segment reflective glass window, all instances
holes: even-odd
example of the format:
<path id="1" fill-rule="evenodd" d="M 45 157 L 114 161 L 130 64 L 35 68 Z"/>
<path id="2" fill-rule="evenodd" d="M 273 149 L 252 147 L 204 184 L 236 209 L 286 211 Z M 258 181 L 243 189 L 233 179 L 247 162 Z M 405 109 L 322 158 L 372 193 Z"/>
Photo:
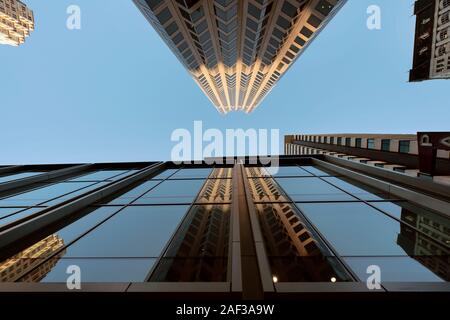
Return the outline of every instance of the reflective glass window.
<path id="1" fill-rule="evenodd" d="M 70 180 L 71 181 L 100 181 L 104 180 L 111 179 L 115 180 L 123 177 L 125 173 L 129 173 L 130 174 L 137 171 L 133 170 L 130 172 L 131 171 L 127 170 L 100 170 L 102 171 L 98 171 L 86 174 Z"/>
<path id="2" fill-rule="evenodd" d="M 197 195 L 205 180 L 168 180 L 163 182 L 140 198 L 134 204 L 155 204 L 178 203 L 191 203 Z"/>
<path id="3" fill-rule="evenodd" d="M 294 201 L 353 201 L 357 199 L 353 197 L 324 181 L 318 178 L 310 178 L 307 177 L 303 178 L 276 178 L 276 180 L 282 188 L 290 197 Z"/>
<path id="4" fill-rule="evenodd" d="M 12 181 L 16 180 L 30 177 L 44 173 L 45 172 L 21 172 L 23 173 L 18 173 L 0 176 L 0 184 L 3 183 Z"/>
<path id="5" fill-rule="evenodd" d="M 195 169 L 182 169 L 177 172 L 172 176 L 171 175 L 170 179 L 184 179 L 203 178 L 207 178 L 210 174 L 212 170 L 211 168 L 199 168 Z"/>
<path id="6" fill-rule="evenodd" d="M 68 265 L 79 265 L 82 269 L 83 275 L 82 282 L 117 282 L 144 281 L 159 256 L 185 214 L 188 206 L 137 206 L 125 208 L 78 240 L 67 247 L 56 257 L 50 261 L 51 269 L 38 281 L 45 282 L 65 282 L 67 278 L 66 269 Z M 114 210 L 112 206 L 107 208 L 107 215 Z M 73 235 L 77 230 L 69 227 Z M 30 274 L 21 281 L 28 281 L 27 277 L 33 276 Z"/>

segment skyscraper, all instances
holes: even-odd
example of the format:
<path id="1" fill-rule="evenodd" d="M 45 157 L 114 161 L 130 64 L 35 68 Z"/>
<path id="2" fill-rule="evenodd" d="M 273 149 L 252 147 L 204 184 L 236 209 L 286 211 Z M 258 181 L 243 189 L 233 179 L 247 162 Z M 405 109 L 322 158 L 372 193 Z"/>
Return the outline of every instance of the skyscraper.
<path id="1" fill-rule="evenodd" d="M 413 67 L 410 73 L 410 81 L 419 81 L 433 79 L 446 79 L 450 78 L 450 1 L 446 0 L 416 0 L 414 11 L 417 18 L 415 35 L 414 56 Z"/>
<path id="2" fill-rule="evenodd" d="M 33 13 L 23 2 L 16 0 L 0 0 L 0 44 L 4 44 L 13 46 L 17 46 L 25 42 L 25 38 L 29 36 L 34 29 L 34 18 Z"/>
<path id="3" fill-rule="evenodd" d="M 236 111 L 252 112 L 305 49 L 344 4 L 346 0 L 204 0 L 133 0 L 150 23 L 164 40 L 221 114 Z"/>

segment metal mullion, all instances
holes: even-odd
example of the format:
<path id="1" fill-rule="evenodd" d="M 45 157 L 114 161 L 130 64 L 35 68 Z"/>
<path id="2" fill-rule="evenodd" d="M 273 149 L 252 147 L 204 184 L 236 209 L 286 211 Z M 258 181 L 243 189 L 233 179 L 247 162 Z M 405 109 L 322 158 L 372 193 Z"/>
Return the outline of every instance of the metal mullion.
<path id="1" fill-rule="evenodd" d="M 103 182 L 111 179 L 122 175 L 125 176 L 126 176 L 127 173 L 133 170 L 134 169 L 122 169 L 127 171 L 120 173 L 111 176 L 102 180 L 93 180 L 99 182 Z M 114 171 L 114 169 L 98 169 L 94 171 L 88 172 L 86 174 L 76 177 L 79 178 L 89 175 L 89 174 L 104 171 Z M 82 181 L 73 181 L 76 182 L 84 182 Z M 89 180 L 88 180 L 85 182 L 89 182 Z"/>
<path id="2" fill-rule="evenodd" d="M 28 189 L 18 193 L 14 194 L 1 198 L 0 199 L 1 200 L 7 199 L 15 196 L 30 192 L 36 190 L 42 189 L 50 186 L 59 184 L 60 183 L 66 183 L 66 181 L 52 181 L 48 184 L 42 185 L 35 188 Z M 95 184 L 100 183 L 98 182 L 92 182 L 91 184 L 84 187 L 79 188 L 61 195 L 44 201 L 39 203 L 33 206 L 38 206 L 46 202 L 52 201 L 76 191 L 89 187 Z M 104 181 L 99 181 L 102 182 Z"/>
<path id="3" fill-rule="evenodd" d="M 69 202 L 80 196 L 83 196 L 83 194 L 59 203 L 53 205 L 47 206 L 43 206 L 47 203 L 69 195 L 73 193 L 98 184 L 99 183 L 94 183 L 89 185 L 72 191 L 59 196 L 34 205 L 30 205 L 27 209 L 34 207 L 42 207 L 43 209 L 48 208 L 57 207 L 64 204 L 65 202 Z M 40 211 L 34 213 L 29 216 L 23 218 L 16 221 L 13 221 L 3 226 L 0 226 L 0 232 L 11 228 L 17 225 L 25 222 L 39 215 L 40 215 Z M 5 218 L 10 217 L 27 210 L 22 210 L 17 212 L 16 212 L 1 218 L 0 221 Z M 95 189 L 90 191 L 95 193 Z M 107 187 L 108 185 L 103 186 Z M 55 183 L 54 185 L 59 183 Z"/>
<path id="4" fill-rule="evenodd" d="M 0 175 L 12 173 L 17 173 L 17 171 L 25 167 L 24 165 L 10 165 L 12 166 L 8 166 L 0 168 Z"/>
<path id="5" fill-rule="evenodd" d="M 272 279 L 271 275 L 271 271 L 270 264 L 268 259 L 263 236 L 261 231 L 260 226 L 256 212 L 255 205 L 252 196 L 248 183 L 248 178 L 246 174 L 245 166 L 240 162 L 240 173 L 242 181 L 244 195 L 249 219 L 251 232 L 253 233 L 253 245 L 254 245 L 257 264 L 259 271 L 259 278 L 261 285 L 261 289 L 263 290 L 263 294 L 267 292 L 274 292 L 275 290 Z"/>
<path id="6" fill-rule="evenodd" d="M 228 273 L 227 277 L 231 284 L 231 292 L 242 292 L 242 269 L 241 248 L 240 235 L 239 212 L 239 204 L 238 197 L 239 191 L 237 175 L 237 165 L 235 160 L 231 173 L 232 185 L 232 200 L 230 206 L 230 220 L 229 227 L 230 225 L 229 240 L 229 248 Z"/>
<path id="7" fill-rule="evenodd" d="M 86 164 L 82 165 L 72 166 L 71 167 L 55 170 L 29 177 L 21 179 L 11 181 L 0 184 L 0 192 L 11 190 L 28 186 L 37 183 L 44 183 L 50 180 L 66 175 L 79 172 L 92 167 L 92 164 Z"/>

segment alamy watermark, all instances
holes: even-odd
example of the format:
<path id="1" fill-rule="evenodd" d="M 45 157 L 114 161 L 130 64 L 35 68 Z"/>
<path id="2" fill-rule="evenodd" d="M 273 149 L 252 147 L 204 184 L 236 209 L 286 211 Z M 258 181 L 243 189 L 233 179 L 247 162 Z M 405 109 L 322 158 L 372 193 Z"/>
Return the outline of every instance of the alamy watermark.
<path id="1" fill-rule="evenodd" d="M 75 265 L 71 265 L 67 267 L 66 272 L 69 275 L 66 281 L 66 285 L 69 290 L 81 290 L 81 269 L 79 266 Z"/>
<path id="2" fill-rule="evenodd" d="M 225 132 L 215 128 L 209 128 L 205 130 L 202 121 L 194 121 L 192 130 L 185 128 L 179 128 L 174 130 L 171 135 L 171 141 L 176 143 L 173 147 L 171 153 L 171 161 L 177 164 L 181 164 L 202 163 L 202 159 L 207 164 L 211 165 L 216 164 L 234 164 L 234 156 L 240 157 L 247 155 L 251 156 L 248 160 L 248 164 L 255 164 L 259 161 L 260 164 L 271 167 L 277 168 L 279 164 L 280 138 L 279 129 L 256 129 L 252 128 L 248 129 L 226 129 Z M 255 156 L 259 155 L 259 159 Z"/>
<path id="3" fill-rule="evenodd" d="M 368 16 L 366 24 L 368 29 L 371 30 L 381 30 L 382 25 L 381 22 L 381 10 L 380 6 L 376 5 L 370 5 L 367 9 L 366 13 L 370 16 Z"/>
<path id="4" fill-rule="evenodd" d="M 72 30 L 80 30 L 81 28 L 81 8 L 77 5 L 70 5 L 69 7 L 68 5 L 66 12 L 68 15 L 66 22 L 66 25 L 67 29 Z"/>
<path id="5" fill-rule="evenodd" d="M 369 265 L 366 270 L 366 273 L 370 275 L 369 276 L 366 280 L 366 284 L 368 289 L 371 290 L 377 290 L 381 289 L 381 268 L 377 265 Z"/>

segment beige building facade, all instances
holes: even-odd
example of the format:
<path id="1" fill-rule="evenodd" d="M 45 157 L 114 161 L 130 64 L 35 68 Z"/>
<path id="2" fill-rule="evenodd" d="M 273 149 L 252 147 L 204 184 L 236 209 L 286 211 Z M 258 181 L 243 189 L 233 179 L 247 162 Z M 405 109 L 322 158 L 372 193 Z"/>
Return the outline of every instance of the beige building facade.
<path id="1" fill-rule="evenodd" d="M 29 36 L 34 29 L 34 16 L 32 11 L 23 3 L 17 0 L 0 0 L 0 44 L 15 46 L 19 46 L 25 42 L 25 38 Z"/>

